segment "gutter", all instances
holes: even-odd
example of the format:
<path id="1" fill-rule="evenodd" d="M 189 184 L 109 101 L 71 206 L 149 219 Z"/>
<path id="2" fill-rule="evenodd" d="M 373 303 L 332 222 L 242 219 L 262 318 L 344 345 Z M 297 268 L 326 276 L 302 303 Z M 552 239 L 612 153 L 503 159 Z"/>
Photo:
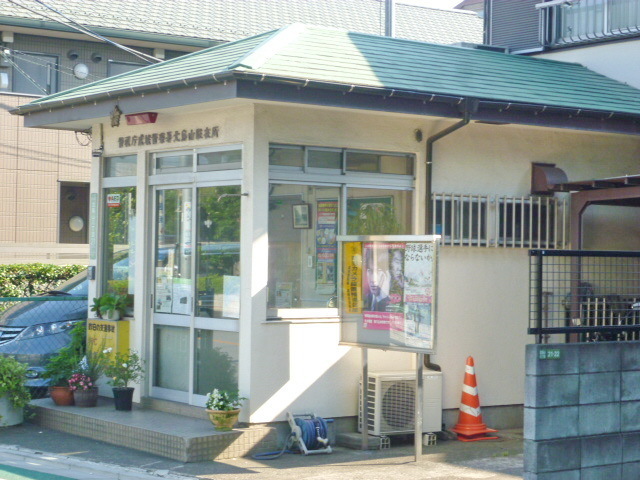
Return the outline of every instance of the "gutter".
<path id="1" fill-rule="evenodd" d="M 433 227 L 433 220 L 432 216 L 433 206 L 432 194 L 433 186 L 433 144 L 442 138 L 460 129 L 468 124 L 471 118 L 471 114 L 477 112 L 479 101 L 476 99 L 465 98 L 462 104 L 462 111 L 463 119 L 455 124 L 450 126 L 431 136 L 426 141 L 426 168 L 425 175 L 426 179 L 425 194 L 425 226 L 426 234 L 430 235 L 434 234 Z"/>
<path id="2" fill-rule="evenodd" d="M 185 46 L 201 48 L 207 48 L 227 41 L 204 38 L 176 36 L 170 34 L 146 32 L 141 32 L 137 31 L 95 26 L 89 25 L 88 27 L 93 31 L 107 37 L 128 40 L 133 40 L 181 46 Z M 57 23 L 43 20 L 20 18 L 0 15 L 0 25 L 28 28 L 39 30 L 55 31 L 78 34 L 82 36 L 83 34 L 77 30 Z M 96 40 L 86 36 L 86 41 L 91 42 L 96 42 Z M 40 33 L 34 32 L 29 35 L 43 35 Z"/>

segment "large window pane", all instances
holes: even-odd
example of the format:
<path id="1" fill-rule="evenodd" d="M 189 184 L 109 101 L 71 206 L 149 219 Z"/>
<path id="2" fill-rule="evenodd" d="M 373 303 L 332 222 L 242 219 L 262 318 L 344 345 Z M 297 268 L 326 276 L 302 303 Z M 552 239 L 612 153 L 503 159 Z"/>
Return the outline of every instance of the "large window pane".
<path id="1" fill-rule="evenodd" d="M 347 192 L 347 235 L 375 235 L 412 234 L 412 191 L 353 188 L 349 188 Z"/>
<path id="2" fill-rule="evenodd" d="M 155 294 L 154 311 L 160 313 L 170 313 L 180 315 L 190 315 L 192 311 L 192 300 L 193 290 L 192 283 L 191 260 L 193 251 L 192 218 L 192 189 L 188 188 L 178 189 L 159 190 L 156 195 L 156 236 L 157 240 L 155 254 Z"/>
<path id="3" fill-rule="evenodd" d="M 194 337 L 195 344 L 194 373 L 194 394 L 204 395 L 216 388 L 220 390 L 234 391 L 238 389 L 239 334 L 235 332 L 217 331 L 196 329 Z"/>
<path id="4" fill-rule="evenodd" d="M 104 221 L 105 243 L 103 251 L 102 274 L 103 283 L 105 292 L 120 294 L 127 294 L 133 297 L 134 289 L 134 280 L 136 269 L 135 228 L 136 220 L 136 187 L 105 188 L 105 207 Z"/>
<path id="5" fill-rule="evenodd" d="M 239 318 L 240 262 L 240 203 L 241 199 L 239 186 L 225 186 L 223 187 L 207 187 L 198 189 L 198 208 L 196 250 L 197 271 L 196 316 L 222 318 Z"/>
<path id="6" fill-rule="evenodd" d="M 163 388 L 184 391 L 188 391 L 189 367 L 189 329 L 180 327 L 156 325 L 155 329 L 154 340 L 154 381 L 152 385 Z"/>
<path id="7" fill-rule="evenodd" d="M 269 201 L 269 262 L 268 307 L 274 309 L 299 308 L 319 308 L 332 307 L 336 290 L 337 237 L 339 221 L 340 189 L 336 187 L 323 187 L 303 185 L 272 185 Z M 298 222 L 296 226 L 306 228 L 294 228 L 293 209 L 300 205 L 307 205 L 310 211 L 308 222 L 302 224 Z"/>

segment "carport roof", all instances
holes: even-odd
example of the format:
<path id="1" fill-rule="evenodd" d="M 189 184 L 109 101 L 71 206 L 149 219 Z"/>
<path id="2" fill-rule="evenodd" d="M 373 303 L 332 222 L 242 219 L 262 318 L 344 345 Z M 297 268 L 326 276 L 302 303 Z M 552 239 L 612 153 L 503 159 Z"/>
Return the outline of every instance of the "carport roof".
<path id="1" fill-rule="evenodd" d="M 137 96 L 143 93 L 234 80 L 247 80 L 291 86 L 381 95 L 387 98 L 395 96 L 420 99 L 424 102 L 447 100 L 451 105 L 469 98 L 500 111 L 526 107 L 542 114 L 548 109 L 560 109 L 573 116 L 590 115 L 603 121 L 613 116 L 640 117 L 640 91 L 577 64 L 460 47 L 439 45 L 351 32 L 329 28 L 294 24 L 275 31 L 214 47 L 38 99 L 15 110 L 17 114 L 55 109 L 117 97 Z"/>

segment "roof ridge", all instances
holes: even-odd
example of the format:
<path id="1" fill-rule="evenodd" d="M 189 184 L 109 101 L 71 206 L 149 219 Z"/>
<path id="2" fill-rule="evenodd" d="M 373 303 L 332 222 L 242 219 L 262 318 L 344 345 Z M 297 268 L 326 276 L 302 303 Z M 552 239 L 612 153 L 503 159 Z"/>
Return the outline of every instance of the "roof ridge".
<path id="1" fill-rule="evenodd" d="M 244 68 L 252 70 L 259 68 L 278 52 L 281 48 L 295 40 L 306 28 L 305 24 L 298 23 L 294 23 L 273 31 L 274 33 L 241 58 L 235 63 L 228 67 L 229 70 L 235 70 L 240 68 Z"/>

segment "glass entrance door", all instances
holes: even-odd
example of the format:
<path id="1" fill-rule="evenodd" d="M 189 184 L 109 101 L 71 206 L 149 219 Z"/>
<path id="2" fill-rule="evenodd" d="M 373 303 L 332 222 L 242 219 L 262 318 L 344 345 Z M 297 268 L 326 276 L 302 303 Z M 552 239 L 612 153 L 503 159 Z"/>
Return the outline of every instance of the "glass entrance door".
<path id="1" fill-rule="evenodd" d="M 155 187 L 154 216 L 155 240 L 153 260 L 153 343 L 152 396 L 198 405 L 204 404 L 206 394 L 214 388 L 229 390 L 237 389 L 240 270 L 240 187 L 233 185 L 221 186 Z"/>

